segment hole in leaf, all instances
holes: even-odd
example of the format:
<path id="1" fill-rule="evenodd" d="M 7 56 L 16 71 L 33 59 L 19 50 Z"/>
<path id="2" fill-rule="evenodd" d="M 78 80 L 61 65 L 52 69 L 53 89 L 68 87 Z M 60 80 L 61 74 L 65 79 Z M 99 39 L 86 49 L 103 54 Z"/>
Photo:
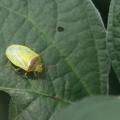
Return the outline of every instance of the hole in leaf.
<path id="1" fill-rule="evenodd" d="M 58 25 L 57 30 L 60 32 L 64 31 L 64 28 L 60 26 L 59 27 Z"/>

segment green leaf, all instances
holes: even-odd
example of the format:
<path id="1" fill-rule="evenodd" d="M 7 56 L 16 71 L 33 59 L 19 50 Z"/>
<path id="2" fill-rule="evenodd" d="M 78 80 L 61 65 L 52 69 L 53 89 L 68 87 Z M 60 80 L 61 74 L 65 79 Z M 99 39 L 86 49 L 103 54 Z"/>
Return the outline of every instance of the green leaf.
<path id="1" fill-rule="evenodd" d="M 105 33 L 105 29 L 100 16 L 97 10 L 94 6 L 90 0 L 29 0 L 31 1 L 25 0 L 0 0 L 0 37 L 0 52 L 0 90 L 3 90 L 9 93 L 12 98 L 10 104 L 10 111 L 9 120 L 46 120 L 50 119 L 55 112 L 65 106 L 69 104 L 86 96 L 97 94 L 107 94 L 108 68 L 108 62 L 106 48 Z M 24 44 L 29 47 L 33 49 L 38 53 L 41 54 L 42 62 L 45 67 L 43 72 L 39 75 L 39 79 L 35 77 L 32 73 L 28 74 L 28 80 L 25 79 L 24 73 L 16 72 L 14 67 L 8 60 L 5 56 L 5 51 L 8 46 L 15 43 Z"/>
<path id="2" fill-rule="evenodd" d="M 118 0 L 112 0 L 111 2 L 108 21 L 107 37 L 107 44 L 109 51 L 109 56 L 110 56 L 113 68 L 120 82 L 120 40 L 119 42 L 120 36 L 120 1 Z"/>
<path id="3" fill-rule="evenodd" d="M 51 120 L 119 120 L 120 118 L 120 112 L 119 114 L 120 108 L 120 98 L 118 97 L 110 97 L 98 96 L 100 97 L 95 97 L 87 98 L 68 107 L 55 115 Z"/>

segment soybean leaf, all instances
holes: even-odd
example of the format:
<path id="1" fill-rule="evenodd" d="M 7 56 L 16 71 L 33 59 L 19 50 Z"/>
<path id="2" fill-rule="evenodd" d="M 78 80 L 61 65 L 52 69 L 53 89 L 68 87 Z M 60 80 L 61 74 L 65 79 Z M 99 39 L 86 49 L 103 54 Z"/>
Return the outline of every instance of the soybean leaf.
<path id="1" fill-rule="evenodd" d="M 116 0 L 112 0 L 111 3 L 109 13 L 108 23 L 107 36 L 107 44 L 109 52 L 109 57 L 110 55 L 112 65 L 115 72 L 119 80 L 120 80 L 120 53 L 119 55 L 120 49 L 120 40 L 119 42 L 120 36 L 120 1 Z"/>
<path id="2" fill-rule="evenodd" d="M 55 115 L 51 120 L 112 120 L 116 119 L 114 120 L 119 120 L 120 116 L 119 112 L 120 110 L 120 101 L 119 97 L 112 97 L 98 96 L 100 97 L 95 97 L 87 98 L 68 107 Z"/>
<path id="3" fill-rule="evenodd" d="M 106 49 L 105 33 L 105 29 L 100 16 L 97 10 L 93 4 L 90 0 L 24 0 L 0 0 L 0 52 L 0 90 L 6 91 L 11 97 L 9 117 L 9 120 L 48 120 L 53 116 L 55 112 L 69 104 L 86 96 L 97 94 L 107 94 L 108 76 L 108 61 Z M 26 81 L 24 74 L 20 72 L 16 72 L 14 66 L 8 60 L 5 55 L 5 51 L 7 47 L 12 44 L 22 44 L 27 46 L 31 48 L 40 54 L 44 68 L 43 72 L 39 74 L 38 78 L 33 75 L 33 73 L 29 73 Z"/>

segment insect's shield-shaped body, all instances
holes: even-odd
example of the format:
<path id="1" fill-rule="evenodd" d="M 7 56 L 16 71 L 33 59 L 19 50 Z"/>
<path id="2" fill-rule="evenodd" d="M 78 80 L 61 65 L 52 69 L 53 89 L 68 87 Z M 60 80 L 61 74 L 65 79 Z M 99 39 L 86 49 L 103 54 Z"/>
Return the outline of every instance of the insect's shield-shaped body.
<path id="1" fill-rule="evenodd" d="M 6 50 L 6 55 L 9 60 L 16 66 L 23 69 L 28 72 L 34 71 L 37 72 L 42 72 L 42 66 L 41 59 L 40 55 L 35 52 L 29 48 L 25 46 L 16 44 L 12 45 L 10 45 Z"/>

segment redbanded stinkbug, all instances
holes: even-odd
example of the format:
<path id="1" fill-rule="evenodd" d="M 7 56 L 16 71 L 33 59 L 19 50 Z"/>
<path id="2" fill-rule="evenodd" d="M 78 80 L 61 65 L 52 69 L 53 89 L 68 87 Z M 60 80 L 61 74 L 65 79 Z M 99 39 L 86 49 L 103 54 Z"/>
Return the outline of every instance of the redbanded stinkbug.
<path id="1" fill-rule="evenodd" d="M 12 44 L 14 45 L 11 45 L 7 48 L 5 53 L 6 53 L 7 58 L 16 66 L 26 71 L 27 72 L 33 72 L 31 71 L 36 72 L 42 72 L 43 68 L 42 66 L 41 59 L 40 55 L 35 52 L 29 48 L 25 46 L 17 44 Z"/>

